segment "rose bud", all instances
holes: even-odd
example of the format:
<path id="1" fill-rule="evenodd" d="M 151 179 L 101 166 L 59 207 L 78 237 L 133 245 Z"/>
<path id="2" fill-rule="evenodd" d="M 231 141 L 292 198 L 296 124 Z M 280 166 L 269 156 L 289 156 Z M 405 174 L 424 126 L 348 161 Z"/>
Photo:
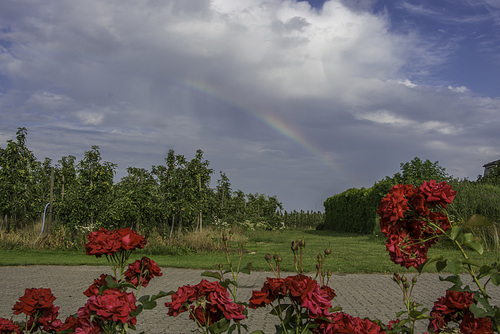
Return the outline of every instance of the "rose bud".
<path id="1" fill-rule="evenodd" d="M 414 276 L 412 280 L 412 284 L 415 285 L 417 282 L 417 276 Z"/>
<path id="2" fill-rule="evenodd" d="M 282 262 L 282 258 L 280 257 L 278 257 L 277 260 L 277 262 Z"/>
<path id="3" fill-rule="evenodd" d="M 331 248 L 328 248 L 324 250 L 325 255 L 330 255 L 332 251 L 331 252 Z"/>
<path id="4" fill-rule="evenodd" d="M 276 252 L 273 256 L 273 258 L 276 262 L 277 261 L 279 256 Z"/>
<path id="5" fill-rule="evenodd" d="M 300 248 L 304 248 L 306 244 L 304 238 L 301 240 L 300 240 L 299 244 Z"/>
<path id="6" fill-rule="evenodd" d="M 268 252 L 265 256 L 265 260 L 268 262 L 270 262 L 271 258 L 271 256 Z"/>
<path id="7" fill-rule="evenodd" d="M 393 275 L 393 279 L 394 281 L 399 283 L 401 279 L 400 275 L 398 273 L 394 273 Z"/>

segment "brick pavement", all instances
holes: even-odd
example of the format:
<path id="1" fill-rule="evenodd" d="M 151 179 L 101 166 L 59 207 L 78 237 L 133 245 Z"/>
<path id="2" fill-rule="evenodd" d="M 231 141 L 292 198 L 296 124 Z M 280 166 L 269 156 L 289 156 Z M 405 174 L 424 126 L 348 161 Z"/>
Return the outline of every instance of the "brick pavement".
<path id="1" fill-rule="evenodd" d="M 110 273 L 108 267 L 88 266 L 22 266 L 20 267 L 0 267 L 1 282 L 0 287 L 0 317 L 10 317 L 12 313 L 11 308 L 19 297 L 23 295 L 25 288 L 41 287 L 50 288 L 57 298 L 54 303 L 60 307 L 61 318 L 73 313 L 86 302 L 86 297 L 81 293 L 102 273 Z M 402 309 L 402 294 L 398 287 L 392 280 L 392 275 L 338 274 L 331 277 L 330 285 L 338 295 L 333 301 L 334 306 L 341 306 L 345 312 L 355 316 L 379 319 L 385 322 L 394 318 L 396 313 Z M 144 311 L 138 318 L 138 331 L 149 333 L 190 333 L 195 327 L 193 321 L 189 320 L 187 314 L 182 314 L 176 318 L 167 316 L 164 301 L 170 301 L 170 296 L 159 301 L 159 306 L 153 310 Z M 198 284 L 202 270 L 162 268 L 164 276 L 153 279 L 148 287 L 141 290 L 142 294 L 154 294 L 161 290 L 168 292 L 186 284 Z M 414 290 L 415 299 L 430 309 L 437 298 L 444 295 L 445 291 L 451 284 L 447 282 L 440 282 L 437 274 L 422 274 Z M 249 310 L 249 317 L 245 322 L 248 326 L 250 332 L 259 329 L 267 333 L 274 333 L 277 318 L 268 314 L 269 310 L 265 309 Z M 270 273 L 262 272 L 254 272 L 250 275 L 240 274 L 238 294 L 240 300 L 249 300 L 252 291 L 260 289 L 267 276 L 274 276 Z M 494 304 L 500 304 L 500 287 L 488 286 Z M 422 323 L 417 332 L 424 332 L 426 324 Z"/>

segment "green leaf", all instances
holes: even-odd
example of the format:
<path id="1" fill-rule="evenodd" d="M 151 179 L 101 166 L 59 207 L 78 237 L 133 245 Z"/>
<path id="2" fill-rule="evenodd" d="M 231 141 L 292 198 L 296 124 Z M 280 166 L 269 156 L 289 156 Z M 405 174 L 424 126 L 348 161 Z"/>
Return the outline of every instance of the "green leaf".
<path id="1" fill-rule="evenodd" d="M 419 311 L 415 310 L 410 312 L 410 317 L 413 319 L 418 319 L 416 320 L 425 319 L 429 319 L 433 318 L 429 315 L 425 313 L 430 310 L 424 309 L 421 311 Z"/>
<path id="2" fill-rule="evenodd" d="M 247 264 L 244 268 L 240 269 L 240 272 L 246 274 L 250 275 L 251 274 L 251 270 L 253 270 L 253 266 L 252 263 L 247 263 Z"/>
<path id="3" fill-rule="evenodd" d="M 201 276 L 206 277 L 214 278 L 218 280 L 221 280 L 222 278 L 219 272 L 206 271 L 202 273 Z"/>
<path id="4" fill-rule="evenodd" d="M 145 295 L 141 297 L 137 300 L 142 303 L 143 302 L 149 301 L 150 297 L 149 295 Z"/>
<path id="5" fill-rule="evenodd" d="M 148 301 L 150 300 L 142 302 L 144 309 L 151 310 L 149 309 L 154 309 L 157 305 L 158 304 L 154 301 Z"/>
<path id="6" fill-rule="evenodd" d="M 447 265 L 447 261 L 445 260 L 441 261 L 437 261 L 436 264 L 436 270 L 439 272 L 443 271 L 446 267 Z"/>
<path id="7" fill-rule="evenodd" d="M 461 233 L 464 230 L 459 226 L 455 225 L 451 227 L 450 238 L 455 241 Z"/>
<path id="8" fill-rule="evenodd" d="M 441 277 L 438 278 L 442 281 L 447 281 L 453 283 L 455 286 L 460 287 L 462 284 L 461 278 L 457 275 L 452 275 L 454 276 L 449 276 L 445 278 Z"/>
<path id="9" fill-rule="evenodd" d="M 500 284 L 500 273 L 492 273 L 494 274 L 490 274 L 491 281 L 495 286 L 499 286 Z"/>
<path id="10" fill-rule="evenodd" d="M 475 304 L 473 304 L 469 306 L 469 310 L 473 313 L 475 318 L 477 318 L 484 317 L 487 313 L 486 311 L 480 308 Z"/>
<path id="11" fill-rule="evenodd" d="M 481 255 L 482 255 L 484 251 L 482 245 L 477 241 L 473 240 L 469 242 L 470 241 L 468 241 L 463 244 L 473 249 L 478 253 Z"/>
<path id="12" fill-rule="evenodd" d="M 484 216 L 476 214 L 474 214 L 465 224 L 466 227 L 473 227 L 490 226 L 491 224 L 488 219 Z"/>
<path id="13" fill-rule="evenodd" d="M 437 255 L 439 256 L 433 256 L 427 260 L 422 264 L 417 269 L 419 273 L 422 273 L 423 269 L 429 265 L 430 264 L 434 262 L 438 262 L 443 260 L 444 259 L 442 255 Z"/>
<path id="14" fill-rule="evenodd" d="M 465 241 L 465 243 L 472 242 L 474 239 L 474 237 L 472 233 L 465 233 L 463 234 Z"/>
<path id="15" fill-rule="evenodd" d="M 209 332 L 213 334 L 219 334 L 224 332 L 228 330 L 230 323 L 230 321 L 225 318 L 222 318 L 222 319 L 208 327 Z"/>
<path id="16" fill-rule="evenodd" d="M 291 305 L 287 308 L 286 313 L 284 320 L 285 323 L 289 323 L 292 317 L 294 312 L 294 309 Z"/>
<path id="17" fill-rule="evenodd" d="M 141 305 L 137 305 L 137 307 L 136 311 L 130 313 L 131 316 L 133 317 L 138 315 L 142 312 L 143 308 L 143 306 Z"/>
<path id="18" fill-rule="evenodd" d="M 453 261 L 447 261 L 447 265 L 446 267 L 449 271 L 455 275 L 458 275 L 460 272 L 462 268 L 461 262 L 452 260 Z"/>
<path id="19" fill-rule="evenodd" d="M 468 264 L 473 266 L 480 267 L 480 264 L 476 261 L 475 260 L 468 258 L 470 259 L 463 259 L 459 261 L 463 264 Z"/>
<path id="20" fill-rule="evenodd" d="M 161 291 L 156 295 L 151 296 L 151 300 L 153 301 L 157 299 L 162 298 L 173 294 L 176 292 L 172 291 L 168 292 L 169 293 L 162 291 Z"/>
<path id="21" fill-rule="evenodd" d="M 266 334 L 261 330 L 258 330 L 254 331 L 251 333 L 249 334 Z"/>

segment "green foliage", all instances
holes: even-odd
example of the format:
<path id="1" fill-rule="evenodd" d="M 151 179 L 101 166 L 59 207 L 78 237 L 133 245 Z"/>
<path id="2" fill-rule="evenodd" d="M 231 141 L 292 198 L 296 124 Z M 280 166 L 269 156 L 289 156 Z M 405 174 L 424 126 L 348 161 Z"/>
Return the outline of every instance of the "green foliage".
<path id="1" fill-rule="evenodd" d="M 486 184 L 497 186 L 500 186 L 500 163 L 493 168 L 489 171 L 487 175 L 478 177 L 477 183 Z"/>
<path id="2" fill-rule="evenodd" d="M 400 168 L 401 172 L 394 174 L 393 177 L 386 177 L 382 180 L 375 183 L 373 187 L 367 189 L 363 188 L 359 189 L 353 188 L 331 197 L 324 202 L 325 212 L 325 219 L 324 228 L 340 232 L 368 234 L 373 233 L 377 220 L 377 209 L 381 200 L 387 193 L 392 186 L 400 183 L 418 185 L 422 184 L 424 180 L 428 180 L 433 179 L 439 182 L 443 181 L 447 181 L 451 179 L 446 172 L 444 167 L 440 166 L 437 161 L 433 163 L 429 160 L 423 161 L 416 156 L 412 161 L 400 164 Z"/>
<path id="3" fill-rule="evenodd" d="M 209 188 L 213 171 L 203 156 L 203 151 L 197 150 L 191 161 L 170 149 L 163 165 L 152 166 L 151 171 L 133 167 L 127 168 L 128 174 L 115 184 L 114 179 L 116 165 L 110 162 L 103 161 L 98 146 L 92 146 L 80 162 L 73 155 L 63 156 L 54 167 L 51 160 L 47 158 L 40 164 L 26 145 L 27 129 L 19 128 L 16 141 L 8 140 L 6 149 L 0 147 L 0 184 L 2 191 L 0 195 L 0 229 L 13 230 L 38 220 L 50 198 L 51 171 L 54 173 L 53 202 L 51 206 L 55 227 L 65 226 L 69 234 L 76 238 L 100 227 L 111 228 L 131 227 L 136 230 L 149 231 L 161 231 L 161 236 L 178 237 L 189 231 L 202 231 L 204 226 L 228 227 L 242 224 L 272 230 L 286 227 L 282 203 L 275 197 L 262 194 L 245 194 L 242 190 L 232 191 L 229 178 L 222 172 L 215 188 Z M 311 225 L 312 213 L 288 216 L 295 227 Z"/>
<path id="4" fill-rule="evenodd" d="M 400 164 L 400 168 L 401 172 L 394 174 L 393 179 L 396 184 L 402 183 L 403 184 L 411 184 L 415 186 L 422 185 L 423 181 L 427 181 L 433 179 L 439 182 L 445 181 L 449 181 L 452 179 L 446 172 L 444 167 L 440 166 L 438 161 L 432 162 L 429 160 L 423 161 L 419 158 L 415 157 L 412 161 Z"/>
<path id="5" fill-rule="evenodd" d="M 372 208 L 369 204 L 370 199 L 371 189 L 360 188 L 362 189 L 351 188 L 340 194 L 328 198 L 325 202 L 325 228 L 340 232 L 352 233 L 369 234 L 373 232 L 374 224 L 374 217 Z"/>
<path id="6" fill-rule="evenodd" d="M 448 209 L 449 212 L 455 220 L 464 220 L 477 214 L 486 217 L 490 223 L 486 226 L 474 226 L 470 227 L 473 234 L 482 241 L 487 248 L 493 250 L 500 250 L 500 186 L 482 182 L 474 182 L 467 180 L 456 180 L 451 183 L 454 190 L 456 190 L 457 194 L 453 202 Z"/>
<path id="7" fill-rule="evenodd" d="M 5 223 L 7 230 L 14 230 L 22 226 L 23 223 L 32 222 L 37 219 L 42 207 L 41 188 L 44 184 L 40 182 L 41 170 L 41 165 L 36 159 L 32 152 L 26 146 L 27 129 L 23 127 L 18 129 L 16 136 L 16 141 L 8 140 L 6 148 L 0 148 L 0 187 L 2 190 L 0 193 L 0 210 L 2 221 Z"/>

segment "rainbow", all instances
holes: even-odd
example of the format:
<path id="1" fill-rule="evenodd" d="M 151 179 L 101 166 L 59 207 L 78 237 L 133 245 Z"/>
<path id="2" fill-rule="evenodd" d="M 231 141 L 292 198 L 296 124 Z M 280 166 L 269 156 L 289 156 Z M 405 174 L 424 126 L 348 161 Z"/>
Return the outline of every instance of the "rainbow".
<path id="1" fill-rule="evenodd" d="M 184 80 L 180 86 L 185 89 L 195 92 L 233 106 L 243 111 L 262 122 L 267 126 L 304 149 L 328 167 L 335 173 L 347 178 L 352 181 L 354 180 L 349 174 L 343 171 L 320 149 L 298 130 L 285 122 L 281 119 L 272 114 L 259 111 L 244 106 L 233 99 L 223 94 L 204 82 L 191 80 Z"/>

